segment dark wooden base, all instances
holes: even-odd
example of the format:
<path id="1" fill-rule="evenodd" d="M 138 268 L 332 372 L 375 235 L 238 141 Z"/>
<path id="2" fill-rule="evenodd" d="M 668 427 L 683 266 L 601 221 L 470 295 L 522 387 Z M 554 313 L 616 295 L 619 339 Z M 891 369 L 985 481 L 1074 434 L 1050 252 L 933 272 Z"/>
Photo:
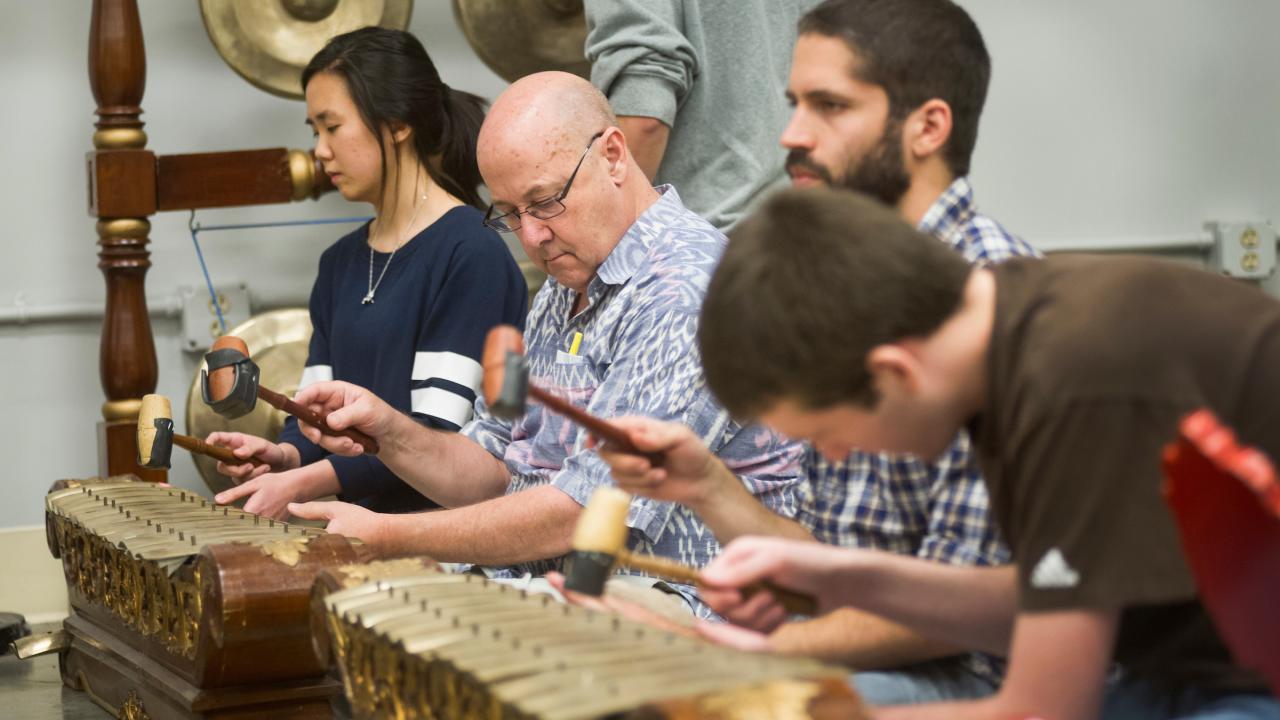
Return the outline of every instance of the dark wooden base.
<path id="1" fill-rule="evenodd" d="M 329 699 L 341 693 L 341 685 L 331 679 L 321 678 L 267 685 L 204 689 L 196 687 L 168 669 L 86 619 L 73 615 L 64 624 L 72 643 L 59 659 L 63 681 L 70 688 L 86 692 L 95 703 L 122 720 L 189 718 L 228 720 L 268 717 L 283 720 L 297 720 L 333 717 Z"/>

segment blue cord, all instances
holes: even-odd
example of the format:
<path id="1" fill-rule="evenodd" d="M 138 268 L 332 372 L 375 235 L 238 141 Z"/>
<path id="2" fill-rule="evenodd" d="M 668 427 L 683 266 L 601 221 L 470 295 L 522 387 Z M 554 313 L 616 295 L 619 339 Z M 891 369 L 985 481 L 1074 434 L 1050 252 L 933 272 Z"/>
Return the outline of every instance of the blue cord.
<path id="1" fill-rule="evenodd" d="M 366 222 L 372 219 L 371 217 L 347 217 L 305 220 L 203 226 L 195 221 L 195 210 L 192 209 L 188 224 L 196 254 L 204 276 L 210 297 L 222 334 L 226 334 L 227 328 L 222 309 L 212 282 L 198 239 L 198 234 L 203 231 L 235 230 L 293 226 L 333 224 Z"/>
<path id="2" fill-rule="evenodd" d="M 198 223 L 193 224 L 194 231 L 204 232 L 208 231 L 231 230 L 278 227 L 351 223 L 359 223 L 373 220 L 373 216 L 351 216 L 345 217 L 305 220 L 271 222 L 261 223 L 234 224 L 203 226 Z M 194 222 L 194 210 L 191 216 Z"/>
<path id="3" fill-rule="evenodd" d="M 211 299 L 211 303 L 215 311 L 219 325 L 221 334 L 225 335 L 228 331 L 220 303 L 210 277 L 197 237 L 201 227 L 194 221 L 195 211 L 192 209 L 189 227 L 195 251 L 205 279 L 207 288 Z"/>

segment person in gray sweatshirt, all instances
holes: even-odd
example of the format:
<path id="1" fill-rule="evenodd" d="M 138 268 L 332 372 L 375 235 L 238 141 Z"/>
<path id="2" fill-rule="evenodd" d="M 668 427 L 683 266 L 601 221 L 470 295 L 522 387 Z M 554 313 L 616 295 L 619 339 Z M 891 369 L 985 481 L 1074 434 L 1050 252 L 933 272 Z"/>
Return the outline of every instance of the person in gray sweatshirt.
<path id="1" fill-rule="evenodd" d="M 585 52 L 592 65 L 591 80 L 609 99 L 636 159 L 653 184 L 673 184 L 689 208 L 723 231 L 730 227 L 769 189 L 786 186 L 787 179 L 777 141 L 791 114 L 785 96 L 797 21 L 818 0 L 585 0 L 588 33 Z"/>

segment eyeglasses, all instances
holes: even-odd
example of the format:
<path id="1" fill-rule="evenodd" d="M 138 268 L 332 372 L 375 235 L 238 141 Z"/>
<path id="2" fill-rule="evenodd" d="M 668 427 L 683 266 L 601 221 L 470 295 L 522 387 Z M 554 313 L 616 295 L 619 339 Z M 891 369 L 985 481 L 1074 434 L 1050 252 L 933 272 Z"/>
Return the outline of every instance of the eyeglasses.
<path id="1" fill-rule="evenodd" d="M 483 221 L 485 225 L 499 232 L 512 232 L 520 228 L 520 216 L 526 214 L 540 220 L 549 220 L 565 212 L 566 208 L 562 202 L 569 192 L 573 182 L 595 140 L 601 137 L 607 131 L 600 131 L 591 137 L 586 148 L 559 194 L 551 198 L 530 204 L 524 211 L 513 210 L 493 217 L 494 207 L 490 205 Z"/>

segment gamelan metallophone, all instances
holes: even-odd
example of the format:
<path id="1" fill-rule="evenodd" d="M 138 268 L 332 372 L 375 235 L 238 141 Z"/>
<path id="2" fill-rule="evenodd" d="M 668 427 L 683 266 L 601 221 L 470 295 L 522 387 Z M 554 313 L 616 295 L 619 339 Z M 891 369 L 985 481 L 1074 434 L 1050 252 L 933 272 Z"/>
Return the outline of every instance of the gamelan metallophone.
<path id="1" fill-rule="evenodd" d="M 367 552 L 356 542 L 318 530 L 273 521 L 219 505 L 191 493 L 127 478 L 58 482 L 46 496 L 46 527 L 50 550 L 62 561 L 73 611 L 64 626 L 70 642 L 61 655 L 62 676 L 68 686 L 86 691 L 99 704 L 119 717 L 329 717 L 331 697 L 340 692 L 311 648 L 309 603 L 311 584 L 320 569 L 366 560 Z"/>
<path id="2" fill-rule="evenodd" d="M 865 713 L 846 681 L 848 671 L 803 659 L 743 653 L 611 615 L 560 604 L 546 596 L 530 595 L 476 575 L 448 574 L 393 561 L 394 572 L 327 570 L 316 582 L 317 643 L 328 639 L 354 716 L 364 718 L 530 719 L 565 720 L 602 717 L 825 718 L 859 718 Z"/>

